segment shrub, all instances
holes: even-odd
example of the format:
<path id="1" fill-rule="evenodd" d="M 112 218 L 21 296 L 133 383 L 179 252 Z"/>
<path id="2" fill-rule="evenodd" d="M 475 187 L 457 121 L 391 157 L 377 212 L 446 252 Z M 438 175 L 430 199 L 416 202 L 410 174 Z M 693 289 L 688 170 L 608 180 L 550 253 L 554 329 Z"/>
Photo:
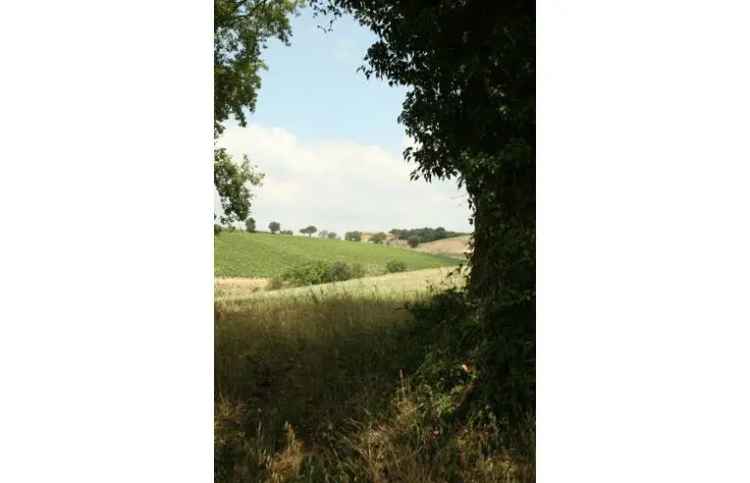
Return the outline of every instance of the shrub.
<path id="1" fill-rule="evenodd" d="M 326 262 L 310 262 L 287 269 L 281 276 L 282 280 L 287 282 L 294 286 L 311 285 L 325 283 L 325 274 L 328 268 Z"/>
<path id="2" fill-rule="evenodd" d="M 285 235 L 293 235 L 293 231 L 291 230 L 282 230 L 281 232 L 280 230 L 280 234 Z"/>
<path id="3" fill-rule="evenodd" d="M 408 238 L 408 245 L 412 248 L 414 248 L 419 245 L 420 241 L 420 239 L 416 236 L 412 236 Z"/>
<path id="4" fill-rule="evenodd" d="M 389 273 L 403 272 L 407 270 L 406 264 L 402 261 L 394 260 L 389 260 L 386 265 L 386 272 Z"/>
<path id="5" fill-rule="evenodd" d="M 361 278 L 365 276 L 366 275 L 365 270 L 362 264 L 358 263 L 354 263 L 351 265 L 352 273 L 352 278 Z"/>
<path id="6" fill-rule="evenodd" d="M 283 288 L 284 283 L 281 277 L 277 276 L 275 276 L 270 279 L 269 280 L 267 286 L 266 285 L 267 290 L 277 290 Z"/>
<path id="7" fill-rule="evenodd" d="M 221 225 L 215 223 L 214 226 L 214 234 L 215 236 L 220 234 L 222 230 L 222 229 Z"/>
<path id="8" fill-rule="evenodd" d="M 344 262 L 338 261 L 331 264 L 328 268 L 326 275 L 326 279 L 330 282 L 341 281 L 348 280 L 352 278 L 352 273 L 351 266 Z"/>
<path id="9" fill-rule="evenodd" d="M 359 278 L 365 275 L 364 268 L 359 264 L 349 264 L 339 261 L 333 263 L 321 261 L 316 261 L 303 264 L 289 269 L 281 275 L 280 280 L 288 283 L 293 286 L 314 285 L 348 280 L 354 278 Z"/>

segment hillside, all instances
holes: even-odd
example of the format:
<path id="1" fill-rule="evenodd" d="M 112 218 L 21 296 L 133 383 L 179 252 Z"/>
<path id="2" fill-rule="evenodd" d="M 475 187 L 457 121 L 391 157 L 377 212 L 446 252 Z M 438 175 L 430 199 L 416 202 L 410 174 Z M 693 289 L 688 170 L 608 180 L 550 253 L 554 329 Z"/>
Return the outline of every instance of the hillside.
<path id="1" fill-rule="evenodd" d="M 215 283 L 215 301 L 223 303 L 261 297 L 291 297 L 306 296 L 314 293 L 318 295 L 337 293 L 353 295 L 372 294 L 377 294 L 381 296 L 389 296 L 396 295 L 406 297 L 411 296 L 416 293 L 426 292 L 433 288 L 446 288 L 463 286 L 465 279 L 455 272 L 455 267 L 443 267 L 439 268 L 388 274 L 319 285 L 273 290 L 265 290 L 268 279 L 260 278 L 216 278 Z"/>
<path id="2" fill-rule="evenodd" d="M 463 235 L 461 236 L 443 239 L 421 244 L 416 247 L 416 250 L 421 252 L 452 257 L 461 258 L 465 258 L 465 253 L 468 249 L 468 246 L 470 235 Z"/>
<path id="3" fill-rule="evenodd" d="M 401 248 L 365 243 L 260 233 L 224 232 L 214 238 L 214 272 L 216 277 L 270 277 L 281 274 L 286 268 L 311 261 L 340 261 L 362 264 L 368 273 L 375 275 L 384 273 L 386 263 L 390 260 L 399 260 L 405 263 L 408 270 L 416 270 L 457 265 L 458 261 L 449 257 L 418 252 Z"/>

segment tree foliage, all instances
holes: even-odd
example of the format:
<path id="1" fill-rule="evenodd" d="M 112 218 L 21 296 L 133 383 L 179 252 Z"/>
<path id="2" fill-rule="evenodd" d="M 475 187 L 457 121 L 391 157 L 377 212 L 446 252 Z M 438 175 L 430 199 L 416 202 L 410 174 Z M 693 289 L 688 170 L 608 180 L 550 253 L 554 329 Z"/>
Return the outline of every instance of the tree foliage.
<path id="1" fill-rule="evenodd" d="M 246 230 L 246 231 L 251 233 L 256 231 L 256 223 L 254 218 L 250 217 L 249 217 L 245 220 Z"/>
<path id="2" fill-rule="evenodd" d="M 246 219 L 249 214 L 251 201 L 253 196 L 247 185 L 260 186 L 265 175 L 258 172 L 256 167 L 251 166 L 246 155 L 241 164 L 235 163 L 225 149 L 216 149 L 215 153 L 214 166 L 214 184 L 219 194 L 223 213 L 220 217 L 221 224 L 227 224 Z"/>
<path id="3" fill-rule="evenodd" d="M 214 0 L 214 137 L 216 141 L 224 129 L 224 123 L 232 117 L 236 118 L 242 127 L 246 125 L 246 113 L 254 111 L 260 83 L 259 70 L 266 67 L 259 55 L 270 38 L 276 38 L 288 44 L 291 33 L 288 17 L 301 4 L 296 0 Z M 243 163 L 235 164 L 231 156 L 224 149 L 216 148 L 214 152 L 215 187 L 220 198 L 223 211 L 222 223 L 243 220 L 248 216 L 251 202 L 250 192 L 245 183 L 256 185 L 253 181 L 256 174 L 245 167 L 246 156 Z"/>
<path id="4" fill-rule="evenodd" d="M 384 232 L 380 232 L 373 234 L 368 240 L 376 244 L 381 244 L 386 240 L 387 236 Z"/>
<path id="5" fill-rule="evenodd" d="M 268 227 L 272 234 L 276 234 L 275 233 L 280 231 L 281 230 L 281 226 L 279 222 L 273 221 L 269 223 Z"/>
<path id="6" fill-rule="evenodd" d="M 288 45 L 291 35 L 289 17 L 302 3 L 296 0 L 214 0 L 214 130 L 217 135 L 223 131 L 223 123 L 233 115 L 243 127 L 246 123 L 246 112 L 254 112 L 257 98 L 257 93 L 261 85 L 259 70 L 266 68 L 260 54 L 270 38 L 276 38 Z"/>
<path id="7" fill-rule="evenodd" d="M 360 242 L 362 237 L 362 236 L 361 232 L 357 231 L 351 231 L 345 233 L 345 240 L 349 241 L 353 241 Z"/>
<path id="8" fill-rule="evenodd" d="M 434 228 L 424 227 L 425 228 L 403 229 L 394 228 L 389 232 L 398 239 L 407 240 L 413 237 L 417 239 L 417 243 L 425 243 L 455 236 L 463 235 L 463 233 L 448 231 L 441 227 Z"/>
<path id="9" fill-rule="evenodd" d="M 482 386 L 491 394 L 503 394 L 494 402 L 520 408 L 533 408 L 534 391 L 535 291 L 535 3 L 527 0 L 414 0 L 399 2 L 383 0 L 311 0 L 318 12 L 340 15 L 348 12 L 377 35 L 377 40 L 369 47 L 362 70 L 365 75 L 387 79 L 389 83 L 409 88 L 399 119 L 416 145 L 405 150 L 404 157 L 415 165 L 412 178 L 453 178 L 466 188 L 474 226 L 468 288 L 473 328 L 467 332 L 477 341 L 470 351 L 477 359 L 483 381 L 504 381 L 499 385 L 491 382 Z M 446 317 L 445 309 L 431 311 L 436 318 Z"/>
<path id="10" fill-rule="evenodd" d="M 405 159 L 415 163 L 413 178 L 456 178 L 467 190 L 475 227 L 470 288 L 474 295 L 505 309 L 528 304 L 534 298 L 535 242 L 535 3 L 524 0 L 485 1 L 481 0 L 414 0 L 406 2 L 391 2 L 383 0 L 311 0 L 318 12 L 340 15 L 348 12 L 379 37 L 367 51 L 363 72 L 409 88 L 399 119 L 417 145 L 404 150 Z"/>
<path id="11" fill-rule="evenodd" d="M 316 231 L 317 233 L 317 228 L 313 225 L 310 225 L 300 230 L 299 229 L 300 233 L 307 234 L 310 238 Z"/>

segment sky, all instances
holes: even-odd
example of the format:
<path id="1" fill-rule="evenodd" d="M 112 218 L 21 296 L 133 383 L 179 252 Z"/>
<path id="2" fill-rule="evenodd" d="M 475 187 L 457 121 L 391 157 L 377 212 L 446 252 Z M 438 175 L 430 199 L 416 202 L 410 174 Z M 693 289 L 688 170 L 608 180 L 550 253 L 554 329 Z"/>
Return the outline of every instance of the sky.
<path id="1" fill-rule="evenodd" d="M 326 21 L 314 18 L 308 9 L 292 19 L 291 47 L 273 39 L 262 54 L 268 69 L 261 73 L 262 81 L 255 112 L 248 115 L 246 128 L 230 122 L 218 142 L 239 160 L 245 153 L 265 176 L 262 186 L 252 188 L 255 195 L 250 212 L 259 230 L 265 230 L 271 221 L 279 221 L 283 229 L 298 230 L 309 225 L 341 235 L 347 231 L 388 231 L 393 228 L 443 227 L 451 231 L 472 232 L 465 190 L 457 189 L 455 180 L 426 182 L 422 180 L 410 181 L 409 176 L 414 167 L 403 160 L 402 152 L 410 143 L 403 126 L 396 122 L 407 89 L 388 86 L 386 81 L 365 78 L 357 69 L 375 36 L 348 17 L 337 19 L 330 33 L 316 27 Z"/>

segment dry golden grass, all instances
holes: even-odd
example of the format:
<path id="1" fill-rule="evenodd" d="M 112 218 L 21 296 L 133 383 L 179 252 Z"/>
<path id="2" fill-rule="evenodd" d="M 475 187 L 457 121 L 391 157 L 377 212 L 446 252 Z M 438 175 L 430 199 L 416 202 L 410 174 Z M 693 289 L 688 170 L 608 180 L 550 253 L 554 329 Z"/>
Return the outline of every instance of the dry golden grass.
<path id="1" fill-rule="evenodd" d="M 443 239 L 421 244 L 416 247 L 415 250 L 436 255 L 444 255 L 459 258 L 464 258 L 469 246 L 470 234 L 456 237 Z"/>
<path id="2" fill-rule="evenodd" d="M 243 298 L 262 290 L 266 289 L 268 284 L 269 278 L 255 278 L 224 277 L 215 279 L 215 299 L 228 300 Z"/>
<path id="3" fill-rule="evenodd" d="M 276 290 L 265 290 L 268 279 L 216 279 L 215 286 L 215 300 L 220 303 L 231 302 L 236 302 L 248 299 L 267 298 L 293 298 L 339 294 L 362 295 L 375 295 L 405 297 L 409 297 L 414 294 L 427 292 L 432 289 L 443 289 L 462 286 L 465 282 L 464 278 L 458 275 L 455 268 L 445 268 L 439 268 L 397 273 L 349 280 L 341 282 Z"/>
<path id="4" fill-rule="evenodd" d="M 242 300 L 217 300 L 215 328 L 215 476 L 217 482 L 388 482 L 441 483 L 455 481 L 488 482 L 534 482 L 533 463 L 527 456 L 511 455 L 493 445 L 489 430 L 456 425 L 442 425 L 424 405 L 424 394 L 408 382 L 433 340 L 424 337 L 403 302 L 426 299 L 430 292 L 347 292 L 340 287 L 314 292 L 276 291 L 283 296 L 265 297 L 251 294 Z M 403 273 L 387 276 L 393 285 L 404 286 L 415 273 Z M 533 435 L 529 444 L 522 442 L 521 447 L 533 447 Z M 232 286 L 253 287 L 241 282 Z"/>

